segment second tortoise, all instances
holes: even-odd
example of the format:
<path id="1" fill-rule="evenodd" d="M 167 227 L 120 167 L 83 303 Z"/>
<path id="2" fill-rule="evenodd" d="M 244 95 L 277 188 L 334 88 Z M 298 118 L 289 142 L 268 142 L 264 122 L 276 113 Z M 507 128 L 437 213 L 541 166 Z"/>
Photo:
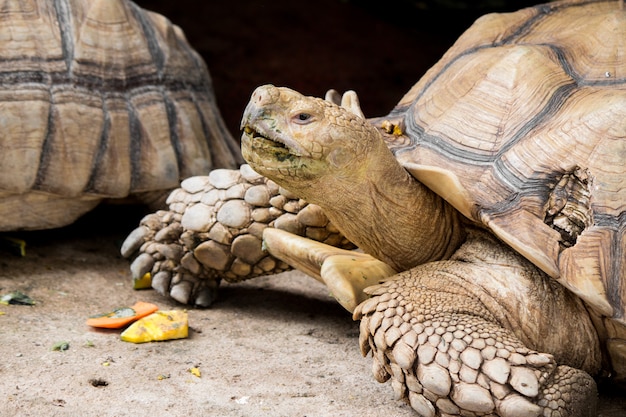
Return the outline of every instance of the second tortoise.
<path id="1" fill-rule="evenodd" d="M 128 0 L 44 0 L 33 2 L 13 2 L 0 10 L 0 108 L 3 128 L 0 134 L 0 231 L 46 229 L 67 225 L 105 199 L 119 199 L 135 196 L 144 201 L 151 201 L 165 195 L 187 177 L 204 174 L 215 168 L 234 168 L 242 162 L 237 143 L 228 132 L 216 104 L 210 77 L 202 58 L 188 44 L 181 29 L 162 16 L 145 10 Z"/>

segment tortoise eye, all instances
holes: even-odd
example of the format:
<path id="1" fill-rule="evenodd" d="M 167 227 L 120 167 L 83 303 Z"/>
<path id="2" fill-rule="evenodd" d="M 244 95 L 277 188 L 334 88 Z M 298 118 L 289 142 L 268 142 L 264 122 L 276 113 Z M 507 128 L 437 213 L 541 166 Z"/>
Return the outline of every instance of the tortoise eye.
<path id="1" fill-rule="evenodd" d="M 294 121 L 297 123 L 301 124 L 305 124 L 313 120 L 311 114 L 307 113 L 299 113 L 294 116 Z"/>

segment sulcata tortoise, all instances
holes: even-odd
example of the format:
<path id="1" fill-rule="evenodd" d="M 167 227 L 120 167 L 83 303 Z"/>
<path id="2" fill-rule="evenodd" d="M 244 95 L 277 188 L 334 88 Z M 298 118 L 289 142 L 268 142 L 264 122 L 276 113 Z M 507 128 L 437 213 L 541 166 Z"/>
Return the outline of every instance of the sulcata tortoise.
<path id="1" fill-rule="evenodd" d="M 242 266 L 233 254 L 236 238 L 261 236 L 273 262 L 272 266 L 260 249 L 247 271 L 269 272 L 289 264 L 325 281 L 340 303 L 360 320 L 362 354 L 372 351 L 374 377 L 381 382 L 389 380 L 395 393 L 423 416 L 594 416 L 598 396 L 592 375 L 626 378 L 625 182 L 626 137 L 626 15 L 621 2 L 565 0 L 506 14 L 490 14 L 478 20 L 401 100 L 388 116 L 365 120 L 354 93 L 329 93 L 326 100 L 307 97 L 286 88 L 263 86 L 255 91 L 242 119 L 242 152 L 250 166 L 237 171 L 215 171 L 211 177 L 192 178 L 170 196 L 171 211 L 150 215 L 125 243 L 126 255 L 141 246 L 141 254 L 133 264 L 135 277 L 151 269 L 164 292 L 186 282 L 183 292 L 192 302 L 194 291 L 206 281 L 187 279 L 195 273 L 222 277 Z M 337 229 L 365 253 L 344 250 L 287 232 L 317 237 L 307 229 Z M 280 207 L 291 213 L 290 223 L 278 224 Z M 216 254 L 221 249 L 224 261 L 217 269 L 208 254 Z M 317 223 L 302 212 L 320 213 Z"/>
<path id="2" fill-rule="evenodd" d="M 133 194 L 147 201 L 176 187 L 183 178 L 207 173 L 213 168 L 238 166 L 241 162 L 237 143 L 227 131 L 216 105 L 209 74 L 201 58 L 188 44 L 181 30 L 162 16 L 142 9 L 128 0 L 31 0 L 5 3 L 0 12 L 0 111 L 3 129 L 0 139 L 0 230 L 37 229 L 59 227 L 70 223 L 105 199 L 120 199 Z"/>

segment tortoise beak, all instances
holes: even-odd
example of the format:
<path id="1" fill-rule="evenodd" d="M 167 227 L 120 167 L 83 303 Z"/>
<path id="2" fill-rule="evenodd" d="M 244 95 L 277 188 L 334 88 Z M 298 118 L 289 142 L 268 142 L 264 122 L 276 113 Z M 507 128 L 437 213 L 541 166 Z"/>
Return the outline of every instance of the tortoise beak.
<path id="1" fill-rule="evenodd" d="M 270 84 L 262 86 L 255 89 L 248 104 L 245 109 L 239 129 L 243 130 L 248 125 L 254 124 L 254 121 L 261 120 L 265 117 L 266 113 L 265 109 L 277 103 L 280 98 L 280 90 L 273 85 Z"/>

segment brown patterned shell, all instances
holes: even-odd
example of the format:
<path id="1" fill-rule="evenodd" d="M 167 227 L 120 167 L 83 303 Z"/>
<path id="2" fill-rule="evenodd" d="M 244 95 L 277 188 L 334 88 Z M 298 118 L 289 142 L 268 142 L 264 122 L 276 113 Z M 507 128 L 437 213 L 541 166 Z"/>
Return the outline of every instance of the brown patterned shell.
<path id="1" fill-rule="evenodd" d="M 601 315 L 626 325 L 626 261 L 626 14 L 617 1 L 560 1 L 508 14 L 490 14 L 478 20 L 410 91 L 386 119 L 398 123 L 407 136 L 399 136 L 391 147 L 398 159 L 413 175 L 449 201 L 467 217 L 485 225 L 504 241 L 581 297 Z M 616 333 L 626 335 L 626 327 Z"/>
<path id="2" fill-rule="evenodd" d="M 128 0 L 25 0 L 3 2 L 0 11 L 0 172 L 0 230 L 48 228 L 67 224 L 105 198 L 119 198 L 138 193 L 175 188 L 182 178 L 206 173 L 213 167 L 236 167 L 241 161 L 237 144 L 226 129 L 215 102 L 210 78 L 203 60 L 187 43 L 181 30 L 161 15 L 143 10 Z"/>

